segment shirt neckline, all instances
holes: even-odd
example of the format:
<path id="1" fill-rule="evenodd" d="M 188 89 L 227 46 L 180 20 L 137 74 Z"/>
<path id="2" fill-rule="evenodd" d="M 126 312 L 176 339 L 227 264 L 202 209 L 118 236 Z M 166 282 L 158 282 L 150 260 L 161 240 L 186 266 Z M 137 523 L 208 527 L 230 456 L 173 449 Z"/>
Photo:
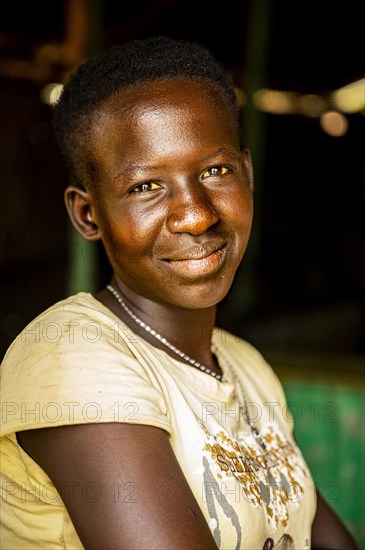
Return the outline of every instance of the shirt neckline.
<path id="1" fill-rule="evenodd" d="M 129 332 L 134 335 L 141 346 L 148 349 L 153 349 L 153 352 L 161 356 L 161 362 L 168 360 L 175 368 L 176 376 L 182 381 L 195 388 L 200 393 L 212 397 L 215 393 L 215 397 L 225 401 L 231 396 L 234 390 L 233 376 L 221 349 L 221 342 L 219 342 L 219 334 L 213 331 L 211 346 L 216 354 L 223 376 L 223 380 L 221 381 L 199 369 L 172 356 L 166 350 L 155 347 L 141 336 L 136 334 L 130 327 Z M 121 319 L 89 292 L 79 292 L 75 296 L 83 296 L 88 298 L 97 305 L 97 310 L 102 313 L 112 320 L 116 319 L 119 323 Z M 136 343 L 130 341 L 132 348 Z"/>

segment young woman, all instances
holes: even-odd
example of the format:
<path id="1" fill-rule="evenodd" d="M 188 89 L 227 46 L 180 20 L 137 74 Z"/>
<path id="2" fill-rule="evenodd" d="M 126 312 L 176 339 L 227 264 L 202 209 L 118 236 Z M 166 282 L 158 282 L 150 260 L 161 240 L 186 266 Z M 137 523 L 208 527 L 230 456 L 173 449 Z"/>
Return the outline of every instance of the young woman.
<path id="1" fill-rule="evenodd" d="M 262 355 L 248 343 L 215 326 L 216 305 L 227 295 L 248 243 L 253 213 L 252 176 L 250 153 L 240 146 L 236 100 L 231 80 L 209 53 L 199 45 L 158 37 L 116 46 L 79 67 L 66 85 L 55 110 L 55 130 L 70 167 L 72 183 L 65 192 L 66 206 L 74 227 L 88 241 L 102 240 L 114 273 L 110 284 L 96 295 L 78 292 L 41 313 L 10 346 L 2 365 L 2 394 L 3 412 L 1 456 L 3 498 L 2 549 L 214 549 L 333 548 L 345 550 L 356 548 L 349 534 L 319 496 L 293 436 L 282 387 Z"/>

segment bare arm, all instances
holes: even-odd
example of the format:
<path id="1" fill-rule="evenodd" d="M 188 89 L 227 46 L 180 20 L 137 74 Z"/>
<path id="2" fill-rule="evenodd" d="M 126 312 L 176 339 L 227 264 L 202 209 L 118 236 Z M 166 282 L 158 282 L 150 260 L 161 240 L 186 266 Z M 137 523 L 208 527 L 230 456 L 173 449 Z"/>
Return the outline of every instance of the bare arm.
<path id="1" fill-rule="evenodd" d="M 18 433 L 18 439 L 23 448 L 45 471 L 58 489 L 85 550 L 114 550 L 147 548 L 151 550 L 195 549 L 216 550 L 216 545 L 203 515 L 182 472 L 169 442 L 168 434 L 161 429 L 142 425 L 122 424 L 89 424 L 34 430 Z"/>
<path id="2" fill-rule="evenodd" d="M 336 550 L 358 550 L 358 547 L 351 535 L 341 521 L 328 505 L 317 491 L 317 509 L 312 528 L 312 550 L 323 550 L 327 549 Z"/>

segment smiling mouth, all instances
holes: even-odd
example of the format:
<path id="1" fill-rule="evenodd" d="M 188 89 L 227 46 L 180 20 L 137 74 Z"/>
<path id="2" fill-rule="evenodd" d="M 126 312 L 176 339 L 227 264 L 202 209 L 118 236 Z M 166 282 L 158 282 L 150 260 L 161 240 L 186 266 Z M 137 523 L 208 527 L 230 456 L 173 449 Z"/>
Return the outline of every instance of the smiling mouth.
<path id="1" fill-rule="evenodd" d="M 210 247 L 201 247 L 192 251 L 190 255 L 185 253 L 186 257 L 179 259 L 170 259 L 166 260 L 169 266 L 173 268 L 177 272 L 182 275 L 189 276 L 195 276 L 211 274 L 218 270 L 222 264 L 226 255 L 227 244 L 225 244 L 219 248 Z"/>

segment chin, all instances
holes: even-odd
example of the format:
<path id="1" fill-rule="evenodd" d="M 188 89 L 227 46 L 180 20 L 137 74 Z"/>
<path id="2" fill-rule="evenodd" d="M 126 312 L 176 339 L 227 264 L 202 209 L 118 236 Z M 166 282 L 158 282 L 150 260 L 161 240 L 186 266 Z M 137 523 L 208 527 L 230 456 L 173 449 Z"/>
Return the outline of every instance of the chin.
<path id="1" fill-rule="evenodd" d="M 233 279 L 227 285 L 227 279 L 223 276 L 220 278 L 225 280 L 221 280 L 219 285 L 215 280 L 213 284 L 198 284 L 191 288 L 185 288 L 177 299 L 176 293 L 169 301 L 171 304 L 187 309 L 207 309 L 215 306 L 225 298 L 229 291 L 232 285 Z"/>

